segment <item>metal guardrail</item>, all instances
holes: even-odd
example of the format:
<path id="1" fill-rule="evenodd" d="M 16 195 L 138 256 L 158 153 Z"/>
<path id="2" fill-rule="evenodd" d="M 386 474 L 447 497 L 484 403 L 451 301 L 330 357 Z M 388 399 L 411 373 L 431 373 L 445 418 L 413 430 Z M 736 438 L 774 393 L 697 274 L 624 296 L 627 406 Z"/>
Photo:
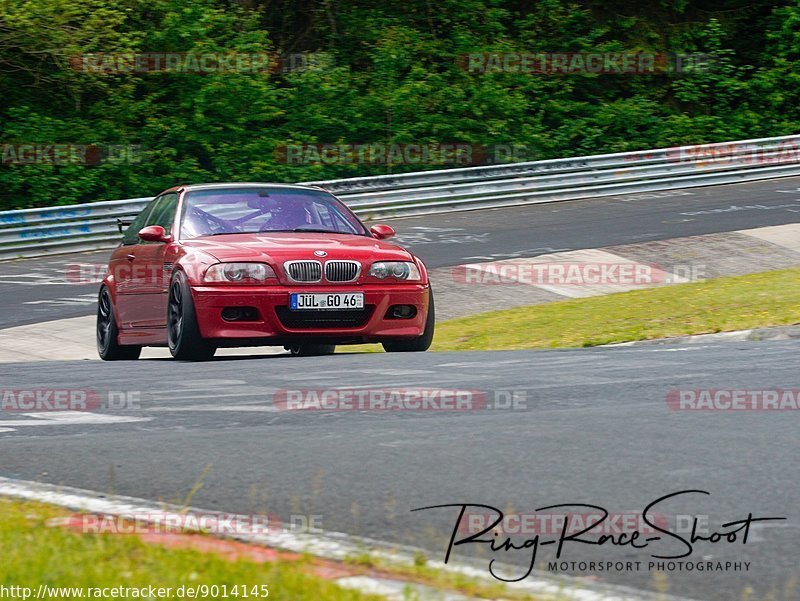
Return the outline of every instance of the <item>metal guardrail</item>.
<path id="1" fill-rule="evenodd" d="M 741 182 L 800 175 L 800 135 L 722 143 L 488 166 L 311 182 L 334 193 L 363 218 L 372 219 L 520 205 Z M 56 207 L 0 212 L 0 260 L 110 248 L 120 240 L 115 218 L 130 218 L 137 214 L 150 199 L 138 198 Z"/>

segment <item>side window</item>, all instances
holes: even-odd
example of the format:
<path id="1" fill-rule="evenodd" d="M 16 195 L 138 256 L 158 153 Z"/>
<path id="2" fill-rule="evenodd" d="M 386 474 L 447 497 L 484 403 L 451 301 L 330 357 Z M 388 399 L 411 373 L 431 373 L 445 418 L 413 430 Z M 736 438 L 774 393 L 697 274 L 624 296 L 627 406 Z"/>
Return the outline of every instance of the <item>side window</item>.
<path id="1" fill-rule="evenodd" d="M 159 199 L 155 199 L 146 206 L 133 221 L 123 234 L 122 245 L 132 245 L 139 244 L 141 241 L 138 236 L 138 232 L 145 226 L 147 220 L 158 200 Z"/>
<path id="2" fill-rule="evenodd" d="M 318 223 L 327 227 L 332 228 L 334 227 L 333 219 L 331 217 L 330 212 L 326 206 L 321 203 L 317 203 L 315 202 L 313 206 L 318 219 Z"/>
<path id="3" fill-rule="evenodd" d="M 159 198 L 151 214 L 146 222 L 146 226 L 156 225 L 160 225 L 169 233 L 173 224 L 177 207 L 178 197 L 178 193 L 169 193 Z"/>
<path id="4" fill-rule="evenodd" d="M 345 220 L 339 212 L 329 203 L 314 203 L 323 222 L 323 224 L 337 231 L 356 233 L 356 230 L 352 224 Z"/>

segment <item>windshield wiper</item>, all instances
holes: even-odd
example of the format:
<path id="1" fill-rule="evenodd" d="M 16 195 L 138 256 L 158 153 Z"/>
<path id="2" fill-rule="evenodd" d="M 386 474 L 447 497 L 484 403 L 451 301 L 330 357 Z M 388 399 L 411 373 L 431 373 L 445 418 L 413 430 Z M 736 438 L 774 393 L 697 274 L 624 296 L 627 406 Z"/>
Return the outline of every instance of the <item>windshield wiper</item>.
<path id="1" fill-rule="evenodd" d="M 297 227 L 299 228 L 287 229 L 274 229 L 260 230 L 256 233 L 297 233 L 301 232 L 324 233 L 348 233 L 346 232 L 341 232 L 334 230 L 320 228 L 308 227 Z"/>
<path id="2" fill-rule="evenodd" d="M 292 230 L 294 232 L 302 232 L 325 233 L 342 233 L 344 232 L 339 232 L 335 230 L 319 228 L 309 227 L 299 227 Z"/>

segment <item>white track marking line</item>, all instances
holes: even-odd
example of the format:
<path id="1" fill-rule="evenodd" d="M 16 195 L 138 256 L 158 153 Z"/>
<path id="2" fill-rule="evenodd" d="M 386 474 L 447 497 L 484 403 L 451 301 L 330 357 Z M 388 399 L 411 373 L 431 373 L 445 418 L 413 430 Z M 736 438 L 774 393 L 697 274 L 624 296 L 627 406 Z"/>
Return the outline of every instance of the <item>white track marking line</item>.
<path id="1" fill-rule="evenodd" d="M 18 285 L 35 286 L 39 287 L 45 285 L 57 285 L 61 286 L 74 285 L 81 285 L 78 283 L 72 283 L 64 281 L 39 280 L 35 281 L 28 281 L 7 280 L 0 282 L 0 284 L 11 284 Z"/>
<path id="2" fill-rule="evenodd" d="M 137 422 L 152 421 L 150 417 L 135 417 L 108 415 L 84 412 L 63 411 L 63 412 L 25 413 L 21 414 L 32 419 L 0 420 L 0 428 L 11 427 L 23 427 L 60 426 L 133 423 Z"/>
<path id="3" fill-rule="evenodd" d="M 60 297 L 52 299 L 44 299 L 40 300 L 23 302 L 22 304 L 31 305 L 47 304 L 72 303 L 88 304 L 97 302 L 97 297 L 96 293 L 90 293 L 72 297 Z"/>
<path id="4" fill-rule="evenodd" d="M 155 407 L 147 409 L 149 411 L 168 412 L 255 412 L 272 413 L 281 411 L 278 408 L 271 405 L 221 405 L 217 406 L 213 405 L 194 405 L 190 406 L 164 407 Z"/>

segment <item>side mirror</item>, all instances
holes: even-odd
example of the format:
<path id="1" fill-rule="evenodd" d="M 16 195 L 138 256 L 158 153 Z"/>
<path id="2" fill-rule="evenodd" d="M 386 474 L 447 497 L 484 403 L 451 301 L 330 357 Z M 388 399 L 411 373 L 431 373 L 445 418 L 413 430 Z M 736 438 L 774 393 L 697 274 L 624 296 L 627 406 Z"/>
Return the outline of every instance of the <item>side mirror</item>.
<path id="1" fill-rule="evenodd" d="M 141 240 L 149 242 L 171 242 L 171 236 L 168 235 L 163 227 L 159 225 L 151 225 L 142 229 L 138 232 L 138 236 Z"/>
<path id="2" fill-rule="evenodd" d="M 370 232 L 374 238 L 381 240 L 387 239 L 393 237 L 396 232 L 391 226 L 383 224 L 376 224 L 370 228 Z"/>

